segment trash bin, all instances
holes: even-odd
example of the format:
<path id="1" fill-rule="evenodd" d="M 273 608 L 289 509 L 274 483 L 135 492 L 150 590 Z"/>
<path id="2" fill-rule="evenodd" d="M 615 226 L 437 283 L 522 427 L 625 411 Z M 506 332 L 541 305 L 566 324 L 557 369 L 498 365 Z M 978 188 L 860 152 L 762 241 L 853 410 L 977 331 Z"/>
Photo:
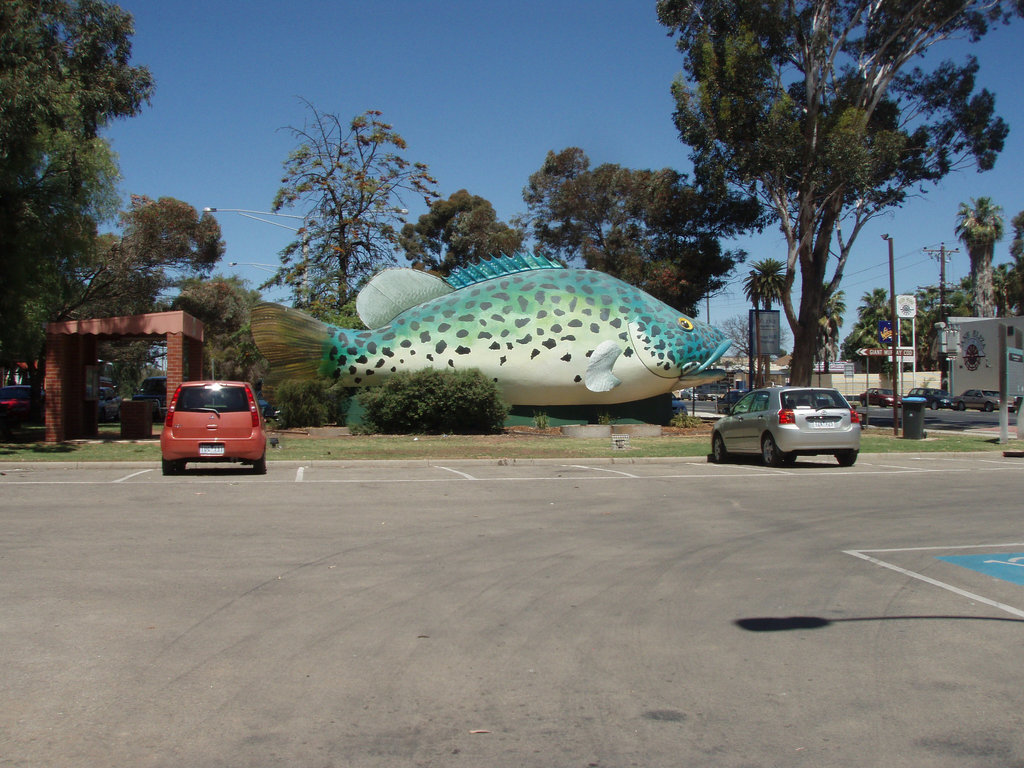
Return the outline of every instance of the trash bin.
<path id="1" fill-rule="evenodd" d="M 922 439 L 926 436 L 924 430 L 924 413 L 927 399 L 916 397 L 904 397 L 902 401 L 903 417 L 903 438 L 908 439 Z"/>

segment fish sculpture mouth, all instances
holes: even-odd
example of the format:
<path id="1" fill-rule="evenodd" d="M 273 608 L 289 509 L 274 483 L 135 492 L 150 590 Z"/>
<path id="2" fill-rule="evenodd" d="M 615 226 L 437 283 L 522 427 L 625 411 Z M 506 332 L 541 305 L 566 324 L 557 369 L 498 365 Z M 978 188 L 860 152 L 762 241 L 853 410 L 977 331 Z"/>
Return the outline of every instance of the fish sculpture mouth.
<path id="1" fill-rule="evenodd" d="M 701 373 L 714 363 L 718 361 L 732 345 L 732 340 L 726 339 L 719 344 L 706 361 L 697 368 L 693 373 Z"/>

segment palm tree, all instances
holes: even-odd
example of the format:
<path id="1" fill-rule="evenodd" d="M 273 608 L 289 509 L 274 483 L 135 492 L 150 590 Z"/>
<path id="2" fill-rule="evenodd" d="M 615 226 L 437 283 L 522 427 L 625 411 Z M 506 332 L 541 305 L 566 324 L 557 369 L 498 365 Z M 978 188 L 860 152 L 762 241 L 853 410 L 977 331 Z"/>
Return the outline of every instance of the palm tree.
<path id="1" fill-rule="evenodd" d="M 767 258 L 753 264 L 752 268 L 743 282 L 745 296 L 753 305 L 755 310 L 769 311 L 775 301 L 781 301 L 785 285 L 785 264 L 779 260 Z M 755 323 L 756 347 L 758 352 L 757 371 L 755 375 L 755 386 L 761 386 L 764 382 L 767 372 L 767 356 L 761 354 L 760 323 Z"/>
<path id="2" fill-rule="evenodd" d="M 819 359 L 823 360 L 827 367 L 828 361 L 838 359 L 838 337 L 846 309 L 845 300 L 845 292 L 837 291 L 826 300 L 824 315 L 819 319 L 818 340 L 818 353 Z"/>
<path id="3" fill-rule="evenodd" d="M 971 198 L 970 204 L 961 203 L 955 232 L 964 244 L 971 262 L 971 272 L 974 288 L 974 310 L 977 317 L 995 317 L 992 277 L 992 261 L 995 242 L 1002 238 L 1004 229 L 1001 207 L 993 204 L 991 199 L 987 197 Z"/>

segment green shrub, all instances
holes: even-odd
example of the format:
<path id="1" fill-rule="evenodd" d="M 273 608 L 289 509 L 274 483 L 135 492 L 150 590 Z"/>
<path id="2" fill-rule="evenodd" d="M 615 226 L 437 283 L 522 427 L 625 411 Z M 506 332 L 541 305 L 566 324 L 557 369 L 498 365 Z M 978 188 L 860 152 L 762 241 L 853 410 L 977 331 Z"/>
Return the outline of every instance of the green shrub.
<path id="1" fill-rule="evenodd" d="M 276 386 L 274 394 L 275 404 L 278 409 L 276 418 L 278 425 L 284 428 L 316 427 L 342 422 L 347 409 L 350 398 L 349 390 L 328 379 L 313 379 L 311 380 L 291 380 Z"/>
<path id="2" fill-rule="evenodd" d="M 391 376 L 379 385 L 362 391 L 356 396 L 364 411 L 363 424 L 366 431 L 388 433 L 477 433 L 500 432 L 510 408 L 503 400 L 496 384 L 476 369 L 449 371 L 428 369 L 411 373 L 399 373 Z"/>
<path id="3" fill-rule="evenodd" d="M 535 428 L 545 430 L 549 428 L 549 417 L 547 413 L 548 412 L 535 410 L 533 415 Z"/>
<path id="4" fill-rule="evenodd" d="M 675 415 L 674 415 L 670 421 L 670 425 L 674 427 L 687 428 L 693 428 L 702 426 L 704 422 L 702 419 L 696 416 L 680 413 Z"/>

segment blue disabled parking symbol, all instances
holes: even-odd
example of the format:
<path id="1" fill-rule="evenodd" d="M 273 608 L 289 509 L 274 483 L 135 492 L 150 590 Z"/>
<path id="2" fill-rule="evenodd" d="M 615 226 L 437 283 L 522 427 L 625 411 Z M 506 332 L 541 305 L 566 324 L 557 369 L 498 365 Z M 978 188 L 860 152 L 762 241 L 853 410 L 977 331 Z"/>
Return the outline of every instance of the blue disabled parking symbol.
<path id="1" fill-rule="evenodd" d="M 998 554 L 984 554 L 953 556 L 943 556 L 936 558 L 986 575 L 1010 582 L 1024 585 L 1024 553 L 1002 553 Z"/>

